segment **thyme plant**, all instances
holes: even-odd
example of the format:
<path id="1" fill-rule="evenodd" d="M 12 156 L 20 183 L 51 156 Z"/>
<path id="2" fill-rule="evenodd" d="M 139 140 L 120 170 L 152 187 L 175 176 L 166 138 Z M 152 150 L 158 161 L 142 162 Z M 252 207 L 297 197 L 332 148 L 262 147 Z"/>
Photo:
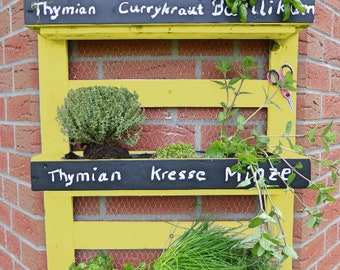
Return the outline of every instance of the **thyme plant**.
<path id="1" fill-rule="evenodd" d="M 285 183 L 287 191 L 294 192 L 290 186 L 302 165 L 298 164 L 293 167 L 285 159 L 282 153 L 287 152 L 311 159 L 318 164 L 327 167 L 330 173 L 333 183 L 337 182 L 340 160 L 330 160 L 318 159 L 309 155 L 302 146 L 293 143 L 292 137 L 307 138 L 311 145 L 315 144 L 317 139 L 321 141 L 326 153 L 330 153 L 330 145 L 335 142 L 337 136 L 336 132 L 331 131 L 332 123 L 330 123 L 324 128 L 315 127 L 305 134 L 296 135 L 291 133 L 292 123 L 288 122 L 280 134 L 274 137 L 280 139 L 277 145 L 270 145 L 270 137 L 255 129 L 251 130 L 251 135 L 247 137 L 242 136 L 242 131 L 250 120 L 260 112 L 262 108 L 268 105 L 279 107 L 273 100 L 274 96 L 280 92 L 280 87 L 293 91 L 295 90 L 293 77 L 290 71 L 285 74 L 285 80 L 278 82 L 276 91 L 269 96 L 264 90 L 265 101 L 259 108 L 247 118 L 240 114 L 235 106 L 238 97 L 249 93 L 242 91 L 244 81 L 253 79 L 249 72 L 256 68 L 253 57 L 245 57 L 244 59 L 238 58 L 242 70 L 238 72 L 239 77 L 227 80 L 227 73 L 232 70 L 235 63 L 231 60 L 221 60 L 216 67 L 223 75 L 224 81 L 215 81 L 226 93 L 226 101 L 221 103 L 222 110 L 217 117 L 217 121 L 220 125 L 220 138 L 212 143 L 205 153 L 209 156 L 217 158 L 234 157 L 238 158 L 238 163 L 232 167 L 232 171 L 243 173 L 247 167 L 251 169 L 252 177 L 240 183 L 238 187 L 246 187 L 253 181 L 259 197 L 260 205 L 259 213 L 249 222 L 248 228 L 259 228 L 242 242 L 253 244 L 253 253 L 259 256 L 270 256 L 282 261 L 288 257 L 295 259 L 297 255 L 293 248 L 287 244 L 281 223 L 284 218 L 280 210 L 276 207 L 271 199 L 270 188 L 267 184 L 267 180 L 259 172 L 259 163 L 268 162 L 273 166 L 279 159 L 291 167 L 292 171 Z M 309 216 L 306 226 L 310 228 L 319 226 L 323 219 L 323 214 L 320 210 L 322 204 L 336 200 L 331 194 L 336 189 L 323 183 L 314 182 L 310 179 L 306 179 L 309 184 L 308 188 L 317 192 L 315 205 L 308 206 L 295 194 L 296 198 L 302 203 L 303 209 Z M 236 119 L 236 130 L 229 134 L 225 124 L 233 118 Z M 267 229 L 271 226 L 276 226 L 279 233 L 274 235 Z M 269 202 L 266 206 L 265 201 Z"/>
<path id="2" fill-rule="evenodd" d="M 128 89 L 111 86 L 93 86 L 69 90 L 63 105 L 57 108 L 57 120 L 60 124 L 62 133 L 66 135 L 76 143 L 87 144 L 96 144 L 101 145 L 106 144 L 110 145 L 118 143 L 131 146 L 135 145 L 139 138 L 139 125 L 144 122 L 145 118 L 144 112 L 138 100 L 138 95 L 136 92 L 132 93 Z"/>

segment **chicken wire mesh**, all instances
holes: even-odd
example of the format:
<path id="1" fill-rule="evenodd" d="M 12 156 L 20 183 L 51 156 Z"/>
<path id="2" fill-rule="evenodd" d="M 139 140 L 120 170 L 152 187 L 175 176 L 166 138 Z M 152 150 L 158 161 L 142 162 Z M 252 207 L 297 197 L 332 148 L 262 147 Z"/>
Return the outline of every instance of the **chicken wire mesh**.
<path id="1" fill-rule="evenodd" d="M 253 72 L 252 76 L 256 79 L 263 79 L 265 72 L 268 68 L 269 41 L 264 40 L 139 40 L 105 40 L 91 41 L 69 41 L 69 80 L 81 80 L 93 79 L 97 80 L 106 79 L 222 79 L 222 75 L 215 68 L 216 63 L 223 58 L 236 60 L 238 56 L 253 56 L 257 64 L 262 67 Z M 219 138 L 220 130 L 215 120 L 220 108 L 146 108 L 147 121 L 143 124 L 139 142 L 130 150 L 153 151 L 162 146 L 180 142 L 193 144 L 197 151 L 205 151 L 211 142 Z M 243 133 L 247 134 L 253 127 L 260 132 L 266 132 L 267 111 L 264 109 L 250 122 Z M 235 118 L 228 122 L 227 128 L 232 132 L 235 128 Z M 242 114 L 249 115 L 253 112 L 254 108 L 240 110 Z M 236 76 L 238 67 L 228 74 L 229 78 Z"/>
<path id="2" fill-rule="evenodd" d="M 256 79 L 264 79 L 264 74 L 268 67 L 269 42 L 258 40 L 110 40 L 90 41 L 69 41 L 69 80 L 164 79 L 222 79 L 222 75 L 215 68 L 216 62 L 222 58 L 234 59 L 238 56 L 252 55 L 258 65 L 263 67 L 251 74 Z M 130 197 L 118 196 L 120 197 L 74 197 L 74 220 L 79 221 L 181 221 L 192 221 L 205 218 L 210 220 L 229 221 L 248 220 L 255 216 L 259 208 L 258 196 L 152 196 Z M 192 143 L 197 151 L 205 151 L 211 142 L 219 138 L 220 128 L 215 119 L 221 108 L 146 108 L 147 119 L 142 128 L 139 143 L 128 150 L 153 151 L 159 147 L 178 142 Z M 120 270 L 124 263 L 132 262 L 136 266 L 141 262 L 150 262 L 160 254 L 161 250 L 106 250 L 105 253 L 114 257 L 115 267 Z M 267 110 L 263 108 L 247 125 L 244 131 L 244 135 L 250 134 L 250 130 L 254 128 L 261 132 L 266 133 Z M 87 261 L 92 257 L 100 253 L 96 250 L 76 250 L 75 257 L 77 262 Z M 256 108 L 244 108 L 239 111 L 246 117 L 252 114 Z M 231 119 L 225 128 L 232 132 L 236 128 L 235 119 Z M 228 74 L 228 78 L 236 77 L 237 71 L 233 70 Z"/>

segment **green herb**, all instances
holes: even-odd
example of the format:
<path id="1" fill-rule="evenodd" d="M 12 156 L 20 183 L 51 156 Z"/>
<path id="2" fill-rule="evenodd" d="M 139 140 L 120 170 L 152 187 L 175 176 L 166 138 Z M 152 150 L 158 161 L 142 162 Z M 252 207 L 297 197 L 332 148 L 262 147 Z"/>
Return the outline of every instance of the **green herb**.
<path id="1" fill-rule="evenodd" d="M 272 263 L 269 258 L 265 259 L 252 254 L 251 248 L 247 247 L 242 244 L 243 239 L 240 234 L 235 232 L 234 229 L 230 229 L 223 227 L 215 226 L 210 222 L 206 221 L 198 222 L 193 222 L 193 225 L 171 244 L 152 264 L 150 269 L 153 270 L 226 270 L 246 269 L 251 270 L 271 270 L 278 269 Z"/>
<path id="2" fill-rule="evenodd" d="M 183 143 L 179 142 L 181 143 L 175 143 L 165 147 L 159 147 L 156 152 L 157 159 L 158 158 L 164 159 L 167 158 L 195 158 L 199 157 L 196 153 L 194 147 L 190 144 Z"/>
<path id="3" fill-rule="evenodd" d="M 120 143 L 133 146 L 139 138 L 139 125 L 144 122 L 145 118 L 144 112 L 139 102 L 137 93 L 130 92 L 125 88 L 119 88 L 111 86 L 94 86 L 70 90 L 64 101 L 63 105 L 57 108 L 57 120 L 60 124 L 62 133 L 66 135 L 76 143 L 91 144 L 111 144 Z"/>

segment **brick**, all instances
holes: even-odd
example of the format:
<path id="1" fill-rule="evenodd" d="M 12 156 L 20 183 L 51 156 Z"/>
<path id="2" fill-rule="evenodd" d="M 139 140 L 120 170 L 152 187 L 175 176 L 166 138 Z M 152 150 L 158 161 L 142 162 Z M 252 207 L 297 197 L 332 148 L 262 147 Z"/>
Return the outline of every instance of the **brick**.
<path id="1" fill-rule="evenodd" d="M 340 2 L 337 0 L 326 0 L 325 3 L 326 3 L 332 7 L 336 10 L 340 10 Z"/>
<path id="2" fill-rule="evenodd" d="M 212 142 L 219 139 L 220 137 L 220 127 L 216 125 L 202 125 L 201 130 L 201 145 L 199 150 L 206 151 L 206 149 L 210 146 Z"/>
<path id="3" fill-rule="evenodd" d="M 178 54 L 181 56 L 224 56 L 222 57 L 229 56 L 233 55 L 233 40 L 207 40 L 202 40 L 182 40 L 178 41 Z"/>
<path id="4" fill-rule="evenodd" d="M 322 118 L 339 118 L 340 116 L 340 112 L 339 108 L 340 104 L 340 96 L 338 95 L 331 95 L 333 96 L 328 95 L 324 95 L 322 101 L 322 106 L 323 110 L 322 114 Z"/>
<path id="5" fill-rule="evenodd" d="M 194 125 L 178 125 L 174 126 L 162 125 L 143 125 L 141 134 L 140 135 L 140 140 L 134 148 L 140 150 L 156 150 L 160 146 L 166 146 L 175 143 L 181 142 L 186 143 L 194 143 L 195 137 L 195 132 Z"/>
<path id="6" fill-rule="evenodd" d="M 315 11 L 314 22 L 313 26 L 317 29 L 325 33 L 330 35 L 331 34 L 332 24 L 332 20 L 329 19 L 332 18 L 332 11 L 330 10 L 324 5 L 317 1 L 316 0 L 315 7 Z"/>
<path id="7" fill-rule="evenodd" d="M 299 259 L 299 263 L 301 267 L 301 269 L 306 269 L 316 260 L 321 257 L 324 252 L 325 252 L 324 247 L 324 235 L 322 234 L 318 236 L 317 236 L 313 239 L 300 249 L 296 249 L 297 254 L 298 252 Z"/>
<path id="8" fill-rule="evenodd" d="M 122 56 L 126 57 L 127 56 L 166 56 L 171 55 L 172 47 L 172 42 L 169 40 L 101 40 L 89 41 L 86 40 L 82 41 L 77 41 L 77 51 L 79 57 L 91 57 L 116 56 L 114 57 Z"/>
<path id="9" fill-rule="evenodd" d="M 99 74 L 98 63 L 94 62 L 86 62 L 80 61 L 78 62 L 70 62 L 69 65 L 69 79 L 72 80 L 90 80 L 99 79 Z"/>
<path id="10" fill-rule="evenodd" d="M 172 112 L 176 112 L 177 111 L 176 109 L 160 108 L 145 108 L 145 114 L 147 119 L 150 120 L 169 120 L 173 118 Z"/>
<path id="11" fill-rule="evenodd" d="M 269 47 L 269 40 L 240 40 L 239 43 L 239 52 L 241 56 L 248 56 L 259 57 L 261 56 L 268 57 Z"/>
<path id="12" fill-rule="evenodd" d="M 325 62 L 336 66 L 340 66 L 340 61 L 339 44 L 340 46 L 339 41 L 337 42 L 334 41 L 329 39 L 326 39 L 325 46 L 325 50 L 327 53 L 325 56 Z"/>
<path id="13" fill-rule="evenodd" d="M 337 232 L 338 234 L 338 226 L 339 225 L 335 224 L 331 226 L 326 230 L 326 250 L 331 250 L 331 247 L 337 243 L 338 238 Z"/>
<path id="14" fill-rule="evenodd" d="M 38 63 L 36 62 L 30 62 L 32 63 L 27 63 L 19 65 L 14 66 L 14 73 L 15 89 L 16 91 L 20 90 L 33 89 L 38 89 L 39 85 L 38 68 Z"/>
<path id="15" fill-rule="evenodd" d="M 4 192 L 4 198 L 9 201 L 15 205 L 19 204 L 18 203 L 18 195 L 17 184 L 11 180 L 5 178 L 3 181 L 4 185 L 3 184 Z"/>
<path id="16" fill-rule="evenodd" d="M 14 133 L 13 126 L 9 125 L 6 125 L 4 124 L 0 126 L 0 146 L 8 148 L 14 148 Z"/>
<path id="17" fill-rule="evenodd" d="M 27 211 L 32 214 L 36 215 L 40 215 L 43 216 L 44 214 L 44 209 L 43 192 L 40 192 L 32 191 L 31 188 L 20 184 L 18 186 L 18 196 L 19 198 L 18 203 L 21 208 Z"/>
<path id="18" fill-rule="evenodd" d="M 0 223 L 2 223 L 9 227 L 10 227 L 11 223 L 11 210 L 10 206 L 9 206 L 2 201 L 2 203 L 0 205 Z"/>
<path id="19" fill-rule="evenodd" d="M 319 90 L 329 90 L 329 86 L 330 70 L 326 67 L 323 66 L 319 66 L 313 63 L 300 61 L 298 65 L 298 87 L 309 88 Z"/>
<path id="20" fill-rule="evenodd" d="M 5 119 L 5 99 L 0 97 L 0 121 L 6 120 Z M 0 134 L 1 136 L 1 132 Z"/>
<path id="21" fill-rule="evenodd" d="M 312 190 L 308 189 L 298 189 L 294 191 L 296 196 L 300 199 L 299 200 L 295 200 L 294 203 L 294 212 L 298 212 L 304 209 L 304 205 L 310 206 L 314 206 L 316 201 L 317 191 Z"/>
<path id="22" fill-rule="evenodd" d="M 48 269 L 47 266 L 47 261 L 46 252 L 42 250 L 37 250 L 23 242 L 22 243 L 22 260 L 23 264 L 27 267 L 27 269 L 37 270 Z"/>
<path id="23" fill-rule="evenodd" d="M 337 39 L 340 39 L 340 16 L 337 16 L 334 12 L 333 16 L 334 16 L 333 28 L 333 32 L 332 36 Z"/>
<path id="24" fill-rule="evenodd" d="M 339 88 L 340 82 L 340 71 L 338 70 L 332 70 L 331 79 L 331 91 L 335 92 L 340 93 L 340 86 Z"/>
<path id="25" fill-rule="evenodd" d="M 8 120 L 15 121 L 34 121 L 38 122 L 40 120 L 39 117 L 39 97 L 34 95 L 20 95 L 18 96 L 13 96 L 8 98 L 7 106 L 8 110 Z"/>
<path id="26" fill-rule="evenodd" d="M 30 158 L 26 156 L 22 156 L 18 154 L 14 154 L 10 153 L 9 155 L 9 159 L 10 175 L 14 177 L 20 178 L 20 179 L 30 183 Z"/>
<path id="27" fill-rule="evenodd" d="M 144 215 L 150 215 L 183 214 L 188 214 L 193 215 L 195 212 L 196 201 L 195 197 L 183 196 L 171 196 L 155 197 L 152 196 L 148 197 L 106 197 L 106 213 L 110 215 L 119 215 L 117 214 L 133 215 L 137 214 Z"/>
<path id="28" fill-rule="evenodd" d="M 330 203 L 326 203 L 321 209 L 322 210 L 320 211 L 324 213 L 323 218 L 325 218 L 327 221 L 321 224 L 324 226 L 336 219 L 340 216 L 340 201 L 339 199 L 335 201 Z"/>
<path id="29" fill-rule="evenodd" d="M 7 244 L 6 247 L 8 251 L 9 252 L 13 255 L 18 259 L 22 258 L 21 257 L 21 248 L 20 241 L 17 236 L 16 236 L 9 231 L 7 229 L 6 234 L 6 240 Z"/>
<path id="30" fill-rule="evenodd" d="M 309 30 L 307 29 L 303 29 L 305 30 L 300 31 L 299 36 L 299 44 L 298 49 L 299 55 L 304 55 L 304 56 L 308 54 L 308 49 L 307 34 Z"/>
<path id="31" fill-rule="evenodd" d="M 2 173 L 7 174 L 8 172 L 8 158 L 7 153 L 0 150 L 0 173 Z"/>
<path id="32" fill-rule="evenodd" d="M 0 86 L 1 92 L 9 92 L 13 90 L 12 75 L 12 69 L 10 68 L 4 68 L 0 69 L 0 78 L 1 78 L 0 82 Z"/>
<path id="33" fill-rule="evenodd" d="M 18 1 L 11 6 L 12 12 L 12 31 L 16 30 L 20 28 L 24 25 L 25 25 L 24 20 L 24 12 L 23 1 Z"/>
<path id="34" fill-rule="evenodd" d="M 218 108 L 178 108 L 177 111 L 177 119 L 180 120 L 203 120 L 201 119 L 208 120 L 216 120 L 218 113 L 222 110 Z"/>
<path id="35" fill-rule="evenodd" d="M 338 270 L 339 262 L 340 246 L 339 242 L 334 248 L 330 249 L 327 250 L 327 252 L 323 258 L 318 262 L 317 269 L 328 270 Z"/>
<path id="36" fill-rule="evenodd" d="M 4 52 L 4 46 L 2 41 L 0 41 L 0 65 L 3 65 L 4 63 L 4 55 L 3 50 Z"/>
<path id="37" fill-rule="evenodd" d="M 26 30 L 22 32 L 21 32 L 6 39 L 5 40 L 5 61 L 7 64 L 16 61 L 18 61 L 25 58 L 32 57 L 37 57 L 37 34 L 34 32 L 30 30 Z"/>
<path id="38" fill-rule="evenodd" d="M 307 34 L 308 53 L 308 57 L 309 57 L 313 58 L 317 60 L 323 60 L 325 55 L 324 50 L 325 52 L 324 44 L 325 42 L 325 38 L 322 36 L 313 31 L 308 31 Z"/>
<path id="39" fill-rule="evenodd" d="M 225 214 L 232 213 L 255 213 L 257 209 L 256 205 L 257 205 L 256 201 L 257 197 L 255 196 L 202 196 L 202 214 L 218 214 L 227 213 Z"/>
<path id="40" fill-rule="evenodd" d="M 1 249 L 0 250 L 0 269 L 7 270 L 13 269 L 13 261 L 10 255 Z"/>
<path id="41" fill-rule="evenodd" d="M 6 244 L 5 239 L 5 229 L 4 227 L 0 227 L 0 247 L 5 248 Z"/>
<path id="42" fill-rule="evenodd" d="M 100 198 L 98 197 L 75 197 L 74 200 L 74 214 L 77 215 L 96 215 L 100 214 Z"/>
<path id="43" fill-rule="evenodd" d="M 35 153 L 37 153 L 41 152 L 41 140 L 40 127 L 34 126 L 18 126 L 17 125 L 15 135 L 16 133 L 16 149 L 20 151 Z"/>
<path id="44" fill-rule="evenodd" d="M 128 61 L 114 62 L 112 61 L 103 63 L 103 69 L 104 79 L 196 79 L 196 65 L 195 61 L 173 60 L 136 60 L 134 61 Z"/>
<path id="45" fill-rule="evenodd" d="M 4 36 L 10 33 L 10 15 L 8 7 L 7 9 L 3 9 L 0 13 L 0 26 L 1 24 L 0 33 L 0 37 Z"/>
<path id="46" fill-rule="evenodd" d="M 297 107 L 296 105 L 297 111 L 297 116 L 299 120 L 307 120 L 320 119 L 322 118 L 321 113 L 321 105 L 322 107 L 321 96 L 318 94 L 314 94 L 306 93 L 308 94 L 302 93 L 298 93 L 297 98 Z"/>
<path id="47" fill-rule="evenodd" d="M 45 243 L 45 236 L 44 221 L 41 219 L 36 219 L 21 212 L 15 209 L 12 209 L 12 228 L 20 235 L 29 241 L 34 243 L 36 245 L 44 245 Z"/>

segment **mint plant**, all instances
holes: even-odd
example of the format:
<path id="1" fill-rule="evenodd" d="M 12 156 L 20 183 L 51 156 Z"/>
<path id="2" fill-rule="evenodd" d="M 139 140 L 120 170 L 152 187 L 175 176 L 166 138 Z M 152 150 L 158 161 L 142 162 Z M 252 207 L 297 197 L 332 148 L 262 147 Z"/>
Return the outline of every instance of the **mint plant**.
<path id="1" fill-rule="evenodd" d="M 324 128 L 315 127 L 305 134 L 291 134 L 292 122 L 287 122 L 281 133 L 274 137 L 279 139 L 278 145 L 270 145 L 271 137 L 252 128 L 250 136 L 242 136 L 247 123 L 259 113 L 263 107 L 270 105 L 281 109 L 278 104 L 274 103 L 273 99 L 282 87 L 295 92 L 293 76 L 289 70 L 282 81 L 278 81 L 276 91 L 270 95 L 264 90 L 264 102 L 258 109 L 247 118 L 242 115 L 235 106 L 238 97 L 249 93 L 242 91 L 244 81 L 252 79 L 251 70 L 257 69 L 253 57 L 247 57 L 238 59 L 241 69 L 238 73 L 238 77 L 227 80 L 227 73 L 233 70 L 235 63 L 231 60 L 220 60 L 215 67 L 223 74 L 223 81 L 215 81 L 226 93 L 226 101 L 221 103 L 222 110 L 217 116 L 217 122 L 220 126 L 220 138 L 212 143 L 205 153 L 209 156 L 216 158 L 234 157 L 238 159 L 238 163 L 232 167 L 232 171 L 243 173 L 247 167 L 251 169 L 252 177 L 240 183 L 238 187 L 246 188 L 253 181 L 259 197 L 260 207 L 259 213 L 248 224 L 248 228 L 258 228 L 255 233 L 250 234 L 243 242 L 253 245 L 253 253 L 258 256 L 271 257 L 283 262 L 287 257 L 296 259 L 297 255 L 293 248 L 287 244 L 281 223 L 284 218 L 281 211 L 276 207 L 271 199 L 270 188 L 265 178 L 259 172 L 259 163 L 268 162 L 273 167 L 278 161 L 285 162 L 293 170 L 285 182 L 287 191 L 294 192 L 290 186 L 297 174 L 297 170 L 301 168 L 302 164 L 297 164 L 293 168 L 285 158 L 283 154 L 289 152 L 300 157 L 308 158 L 325 167 L 329 170 L 333 183 L 336 183 L 339 175 L 339 169 L 340 159 L 334 160 L 318 159 L 308 154 L 303 147 L 294 143 L 292 138 L 306 138 L 312 146 L 320 139 L 320 141 L 326 153 L 330 153 L 330 145 L 335 142 L 338 134 L 332 131 L 332 121 Z M 295 194 L 296 198 L 301 202 L 303 209 L 309 216 L 306 226 L 310 228 L 319 226 L 324 221 L 323 214 L 320 210 L 322 204 L 336 200 L 331 194 L 336 189 L 323 183 L 316 183 L 309 179 L 305 179 L 309 184 L 308 188 L 317 192 L 315 205 L 309 207 Z M 236 118 L 236 130 L 229 133 L 226 127 L 226 123 Z M 268 230 L 269 226 L 277 228 L 278 233 L 274 235 Z M 267 198 L 268 204 L 265 204 L 263 198 Z"/>

